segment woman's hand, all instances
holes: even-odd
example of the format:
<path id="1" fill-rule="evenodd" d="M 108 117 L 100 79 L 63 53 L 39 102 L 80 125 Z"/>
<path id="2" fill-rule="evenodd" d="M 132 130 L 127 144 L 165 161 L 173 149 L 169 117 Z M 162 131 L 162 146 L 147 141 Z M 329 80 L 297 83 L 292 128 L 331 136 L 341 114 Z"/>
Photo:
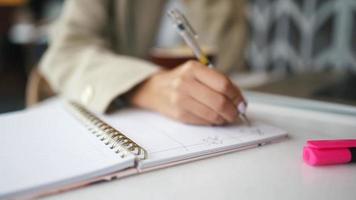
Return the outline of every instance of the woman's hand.
<path id="1" fill-rule="evenodd" d="M 237 106 L 240 102 L 244 101 L 240 91 L 231 81 L 228 77 L 207 67 L 196 61 L 189 61 L 171 71 L 162 71 L 152 76 L 140 85 L 129 94 L 129 101 L 135 106 L 159 112 L 167 116 L 186 123 L 204 125 L 219 125 L 235 121 L 238 113 Z"/>

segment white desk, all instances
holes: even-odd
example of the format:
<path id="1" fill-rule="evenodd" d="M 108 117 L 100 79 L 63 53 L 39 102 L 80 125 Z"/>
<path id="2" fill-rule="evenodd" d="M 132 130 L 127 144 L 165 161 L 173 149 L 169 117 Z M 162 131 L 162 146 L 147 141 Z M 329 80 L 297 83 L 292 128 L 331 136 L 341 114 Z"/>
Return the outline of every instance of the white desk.
<path id="1" fill-rule="evenodd" d="M 109 182 L 95 185 L 49 197 L 46 199 L 142 199 L 222 199 L 226 200 L 231 199 L 316 199 L 331 200 L 356 199 L 356 164 L 321 167 L 311 167 L 303 163 L 301 158 L 303 145 L 307 139 L 352 138 L 356 138 L 356 116 L 349 113 L 346 116 L 318 111 L 309 111 L 298 108 L 291 108 L 258 103 L 253 99 L 250 104 L 249 115 L 253 119 L 267 122 L 288 130 L 290 138 L 279 143 L 264 146 L 260 148 L 251 149 L 190 163 Z"/>

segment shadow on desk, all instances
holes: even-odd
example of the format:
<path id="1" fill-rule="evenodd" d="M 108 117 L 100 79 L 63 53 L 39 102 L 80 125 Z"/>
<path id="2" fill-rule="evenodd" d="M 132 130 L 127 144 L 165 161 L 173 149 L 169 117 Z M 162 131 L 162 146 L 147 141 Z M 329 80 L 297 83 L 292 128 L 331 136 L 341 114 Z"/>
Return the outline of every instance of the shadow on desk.
<path id="1" fill-rule="evenodd" d="M 331 102 L 351 105 L 356 107 L 356 94 L 355 90 L 356 86 L 356 74 L 348 73 L 336 73 L 321 72 L 317 73 L 306 73 L 297 75 L 289 76 L 285 78 L 270 82 L 250 89 L 254 91 L 287 96 Z"/>

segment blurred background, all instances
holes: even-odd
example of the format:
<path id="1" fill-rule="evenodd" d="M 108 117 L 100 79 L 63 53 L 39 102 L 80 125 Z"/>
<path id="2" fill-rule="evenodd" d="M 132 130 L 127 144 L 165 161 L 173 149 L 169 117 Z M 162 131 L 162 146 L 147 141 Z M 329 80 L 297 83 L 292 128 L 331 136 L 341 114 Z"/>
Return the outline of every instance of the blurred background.
<path id="1" fill-rule="evenodd" d="M 258 91 L 266 93 L 275 94 L 340 103 L 350 105 L 356 105 L 356 0 L 248 0 L 245 9 L 247 18 L 248 34 L 247 45 L 244 50 L 246 69 L 242 72 L 232 74 L 245 90 Z M 0 113 L 8 112 L 25 108 L 27 83 L 33 69 L 37 64 L 48 44 L 48 35 L 51 25 L 60 14 L 64 0 L 0 0 Z"/>
<path id="2" fill-rule="evenodd" d="M 48 41 L 48 28 L 51 24 L 60 14 L 63 2 L 62 0 L 0 0 L 0 113 L 18 110 L 25 108 L 26 90 L 27 82 L 32 70 L 37 64 L 43 53 L 47 47 Z"/>

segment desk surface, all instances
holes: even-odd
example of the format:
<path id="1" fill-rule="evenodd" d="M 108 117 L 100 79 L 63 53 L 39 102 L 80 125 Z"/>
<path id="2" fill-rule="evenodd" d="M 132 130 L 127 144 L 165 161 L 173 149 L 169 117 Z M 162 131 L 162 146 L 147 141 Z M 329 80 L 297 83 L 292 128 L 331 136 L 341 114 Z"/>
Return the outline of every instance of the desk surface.
<path id="1" fill-rule="evenodd" d="M 356 138 L 356 116 L 328 113 L 268 104 L 251 101 L 248 114 L 252 119 L 266 122 L 285 129 L 289 132 L 289 138 L 281 142 L 261 147 L 228 154 L 216 157 L 143 174 L 137 175 L 114 181 L 103 183 L 48 197 L 45 199 L 110 199 L 114 198 L 129 199 L 235 199 L 333 199 L 356 199 L 356 164 L 320 167 L 312 167 L 304 164 L 301 158 L 303 145 L 307 139 Z"/>

